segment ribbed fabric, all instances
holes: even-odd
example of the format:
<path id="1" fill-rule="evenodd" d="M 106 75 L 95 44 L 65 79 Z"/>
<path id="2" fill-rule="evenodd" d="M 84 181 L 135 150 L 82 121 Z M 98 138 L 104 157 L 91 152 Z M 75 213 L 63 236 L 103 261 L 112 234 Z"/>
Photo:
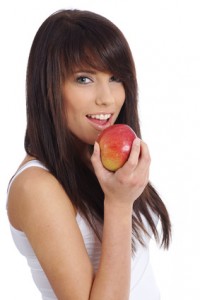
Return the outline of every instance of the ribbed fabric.
<path id="1" fill-rule="evenodd" d="M 131 266 L 131 284 L 129 300 L 160 300 L 159 292 L 155 282 L 154 277 L 149 260 L 149 238 L 144 236 L 146 247 L 141 246 L 138 242 L 137 250 L 132 259 Z M 21 254 L 26 257 L 29 266 L 32 274 L 33 279 L 38 289 L 41 293 L 43 300 L 57 300 L 57 298 L 32 248 L 25 234 L 21 231 L 17 230 L 11 225 L 10 225 L 12 237 L 16 246 Z M 76 220 L 81 232 L 87 251 L 95 272 L 97 271 L 101 253 L 101 244 L 88 223 L 79 213 L 77 213 Z M 12 179 L 9 185 L 8 192 L 11 185 L 16 176 L 29 167 L 38 167 L 46 169 L 38 160 L 32 160 L 19 169 Z M 150 232 L 150 230 L 145 219 L 143 218 L 144 223 L 148 231 Z M 102 230 L 100 223 L 99 225 L 99 230 Z M 157 218 L 155 218 L 155 222 L 158 222 Z"/>

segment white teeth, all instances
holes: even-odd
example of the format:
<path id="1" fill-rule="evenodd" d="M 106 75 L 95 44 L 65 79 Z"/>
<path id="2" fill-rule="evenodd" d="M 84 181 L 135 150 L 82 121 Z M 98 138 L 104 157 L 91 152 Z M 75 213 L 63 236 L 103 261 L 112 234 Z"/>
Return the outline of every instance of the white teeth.
<path id="1" fill-rule="evenodd" d="M 101 114 L 97 115 L 88 115 L 89 118 L 102 120 L 106 120 L 110 118 L 111 116 L 111 114 Z"/>

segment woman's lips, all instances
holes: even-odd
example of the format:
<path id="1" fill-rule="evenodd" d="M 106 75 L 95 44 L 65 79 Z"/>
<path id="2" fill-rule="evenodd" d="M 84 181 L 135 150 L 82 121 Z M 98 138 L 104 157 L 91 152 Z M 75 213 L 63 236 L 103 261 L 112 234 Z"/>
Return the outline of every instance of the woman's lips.
<path id="1" fill-rule="evenodd" d="M 112 114 L 100 114 L 96 115 L 88 115 L 86 116 L 91 125 L 96 129 L 96 130 L 101 131 L 110 126 L 111 124 Z"/>

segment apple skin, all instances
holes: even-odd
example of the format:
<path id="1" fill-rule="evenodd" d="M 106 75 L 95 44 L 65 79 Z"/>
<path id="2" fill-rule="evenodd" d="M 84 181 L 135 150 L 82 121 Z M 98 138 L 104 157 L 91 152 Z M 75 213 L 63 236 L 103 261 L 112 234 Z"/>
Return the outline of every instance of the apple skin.
<path id="1" fill-rule="evenodd" d="M 99 142 L 100 150 L 100 154 L 102 163 L 105 168 L 110 171 L 115 171 L 122 167 L 127 160 L 129 156 L 133 142 L 136 137 L 136 133 L 134 132 L 130 126 L 123 124 L 115 124 L 103 130 L 100 134 L 97 139 L 98 144 Z"/>

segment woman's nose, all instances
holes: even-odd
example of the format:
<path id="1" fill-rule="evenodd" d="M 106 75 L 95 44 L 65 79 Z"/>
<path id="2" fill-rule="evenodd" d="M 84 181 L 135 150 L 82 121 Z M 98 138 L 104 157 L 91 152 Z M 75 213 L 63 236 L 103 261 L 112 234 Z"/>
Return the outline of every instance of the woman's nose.
<path id="1" fill-rule="evenodd" d="M 107 84 L 103 84 L 99 86 L 96 97 L 96 104 L 98 105 L 102 105 L 106 106 L 110 105 L 114 103 L 114 95 L 113 95 L 111 87 L 110 88 L 109 83 L 105 83 Z"/>

